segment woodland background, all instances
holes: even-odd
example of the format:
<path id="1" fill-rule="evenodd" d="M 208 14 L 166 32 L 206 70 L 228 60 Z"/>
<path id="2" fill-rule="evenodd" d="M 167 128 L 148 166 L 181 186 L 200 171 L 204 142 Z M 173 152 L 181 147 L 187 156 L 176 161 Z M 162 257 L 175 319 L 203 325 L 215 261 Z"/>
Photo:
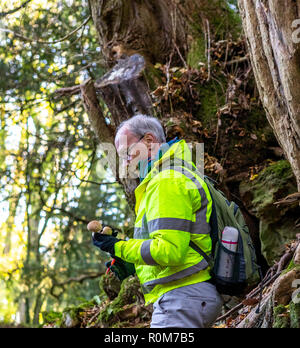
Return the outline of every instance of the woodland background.
<path id="1" fill-rule="evenodd" d="M 292 23 L 300 17 L 300 1 L 234 0 L 166 0 L 147 1 L 97 0 L 10 0 L 0 4 L 0 320 L 2 326 L 90 327 L 149 327 L 152 307 L 145 307 L 137 278 L 131 277 L 121 285 L 114 277 L 104 275 L 107 255 L 93 247 L 85 225 L 91 220 L 98 219 L 104 224 L 119 229 L 121 237 L 132 235 L 135 180 L 125 180 L 113 175 L 114 169 L 100 143 L 112 143 L 116 127 L 121 121 L 141 112 L 151 114 L 159 118 L 165 127 L 168 141 L 177 136 L 187 141 L 205 143 L 205 173 L 220 183 L 220 188 L 241 207 L 250 229 L 264 277 L 264 290 L 261 313 L 254 314 L 259 297 L 255 287 L 241 298 L 227 298 L 223 311 L 234 310 L 216 323 L 216 327 L 299 327 L 300 308 L 292 298 L 294 280 L 300 279 L 299 231 L 300 225 L 299 193 L 300 187 L 300 152 L 299 71 L 300 44 Z M 112 81 L 109 77 L 110 71 L 128 64 L 137 68 L 129 80 L 120 74 Z"/>

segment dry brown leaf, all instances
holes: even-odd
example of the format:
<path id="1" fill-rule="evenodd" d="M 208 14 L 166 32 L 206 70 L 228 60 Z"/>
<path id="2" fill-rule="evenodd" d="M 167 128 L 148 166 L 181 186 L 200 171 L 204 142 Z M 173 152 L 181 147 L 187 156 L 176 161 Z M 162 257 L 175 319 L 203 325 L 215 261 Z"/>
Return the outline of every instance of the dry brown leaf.
<path id="1" fill-rule="evenodd" d="M 248 299 L 244 299 L 246 300 L 242 301 L 243 305 L 247 306 L 250 305 L 248 306 L 253 306 L 257 304 L 259 301 L 258 299 L 254 298 L 250 298 Z"/>

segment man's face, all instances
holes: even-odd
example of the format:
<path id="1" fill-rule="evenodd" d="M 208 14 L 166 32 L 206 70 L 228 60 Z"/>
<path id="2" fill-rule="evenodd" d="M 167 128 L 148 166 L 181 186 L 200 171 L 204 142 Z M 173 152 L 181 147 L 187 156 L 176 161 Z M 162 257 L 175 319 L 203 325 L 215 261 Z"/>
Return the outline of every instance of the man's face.
<path id="1" fill-rule="evenodd" d="M 148 159 L 148 146 L 144 143 L 143 139 L 144 138 L 140 139 L 126 128 L 121 129 L 115 142 L 115 144 L 122 166 L 124 170 L 128 170 L 131 174 L 135 173 L 137 176 L 138 165 L 139 161 Z"/>

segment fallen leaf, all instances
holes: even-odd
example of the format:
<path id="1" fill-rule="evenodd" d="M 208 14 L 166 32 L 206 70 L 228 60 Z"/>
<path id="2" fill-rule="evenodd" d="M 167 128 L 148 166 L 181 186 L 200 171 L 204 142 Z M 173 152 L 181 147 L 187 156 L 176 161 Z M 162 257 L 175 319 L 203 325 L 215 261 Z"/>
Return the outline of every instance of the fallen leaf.
<path id="1" fill-rule="evenodd" d="M 258 174 L 252 174 L 250 178 L 250 182 L 251 181 L 255 180 L 258 176 Z"/>
<path id="2" fill-rule="evenodd" d="M 221 324 L 219 325 L 214 325 L 213 328 L 226 328 L 226 324 Z"/>
<path id="3" fill-rule="evenodd" d="M 254 298 L 250 298 L 248 299 L 244 299 L 246 300 L 242 301 L 243 305 L 248 306 L 248 305 L 252 306 L 256 305 L 259 301 L 258 299 Z"/>

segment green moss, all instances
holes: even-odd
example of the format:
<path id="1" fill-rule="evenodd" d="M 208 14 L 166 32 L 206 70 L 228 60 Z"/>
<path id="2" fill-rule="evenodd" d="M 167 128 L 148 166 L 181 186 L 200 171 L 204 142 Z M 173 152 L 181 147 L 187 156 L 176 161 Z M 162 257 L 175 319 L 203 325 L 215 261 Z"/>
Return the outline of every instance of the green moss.
<path id="1" fill-rule="evenodd" d="M 189 50 L 187 58 L 187 62 L 190 67 L 195 69 L 199 69 L 199 63 L 205 63 L 207 62 L 207 58 L 205 53 L 206 49 L 206 45 L 205 41 L 203 36 L 203 38 L 198 38 L 193 41 Z"/>
<path id="2" fill-rule="evenodd" d="M 300 328 L 300 303 L 296 303 L 292 302 L 290 304 L 290 327 L 293 328 Z"/>
<path id="3" fill-rule="evenodd" d="M 198 86 L 199 100 L 201 104 L 199 107 L 197 114 L 197 117 L 202 123 L 205 128 L 212 128 L 213 124 L 216 124 L 217 120 L 216 114 L 218 110 L 218 106 L 225 104 L 225 98 L 220 86 L 221 85 L 211 82 L 204 85 L 204 86 L 200 85 Z"/>
<path id="4" fill-rule="evenodd" d="M 237 10 L 237 5 L 232 3 L 230 7 L 227 2 L 219 0 L 219 4 L 210 2 L 203 4 L 202 10 L 210 20 L 209 21 L 211 39 L 212 39 L 216 42 L 228 38 L 228 33 L 229 31 L 233 40 L 239 39 L 242 29 L 241 19 Z M 205 30 L 207 30 L 202 20 L 199 21 L 199 17 L 198 13 L 194 15 L 190 24 L 193 33 L 192 35 L 194 39 L 189 45 L 187 60 L 188 65 L 193 68 L 199 69 L 199 62 L 207 63 Z"/>
<path id="5" fill-rule="evenodd" d="M 79 310 L 84 310 L 94 307 L 95 303 L 93 300 L 91 301 L 87 301 L 80 304 L 76 307 Z"/>
<path id="6" fill-rule="evenodd" d="M 296 267 L 296 264 L 295 264 L 293 259 L 292 259 L 289 264 L 288 266 L 282 274 L 287 273 L 292 270 L 292 269 Z"/>
<path id="7" fill-rule="evenodd" d="M 161 71 L 150 64 L 148 64 L 146 69 L 144 71 L 144 75 L 145 79 L 147 82 L 151 91 L 155 90 L 157 87 L 163 84 L 162 80 L 162 76 Z"/>
<path id="8" fill-rule="evenodd" d="M 59 327 L 61 323 L 62 315 L 62 313 L 53 311 L 49 311 L 51 312 L 43 312 L 42 315 L 44 324 L 50 323 L 54 323 Z"/>
<path id="9" fill-rule="evenodd" d="M 90 301 L 86 301 L 82 303 L 77 306 L 70 306 L 64 309 L 63 313 L 62 314 L 61 327 L 78 327 L 80 324 L 81 320 L 81 316 L 83 316 L 86 310 L 87 310 L 95 306 L 95 304 L 96 304 L 94 300 Z"/>
<path id="10" fill-rule="evenodd" d="M 269 184 L 271 183 L 272 187 L 275 183 L 277 185 L 285 185 L 288 179 L 289 180 L 292 176 L 293 178 L 293 173 L 290 165 L 288 161 L 286 160 L 281 160 L 269 166 L 262 171 L 259 176 L 257 181 L 264 184 L 266 183 Z"/>
<path id="11" fill-rule="evenodd" d="M 77 307 L 73 306 L 71 306 L 66 308 L 65 308 L 62 315 L 61 327 L 65 328 L 69 328 L 78 327 L 80 323 L 80 319 L 79 318 L 81 309 Z"/>
<path id="12" fill-rule="evenodd" d="M 293 269 L 297 270 L 297 271 L 299 270 L 300 272 L 300 265 L 294 263 L 294 260 L 292 259 L 289 264 L 287 268 L 282 272 L 282 275 L 287 273 L 291 271 Z"/>
<path id="13" fill-rule="evenodd" d="M 273 218 L 278 215 L 276 206 L 272 204 L 276 201 L 278 191 L 282 192 L 281 195 L 286 195 L 295 192 L 295 186 L 293 173 L 289 162 L 285 160 L 281 160 L 269 166 L 259 173 L 257 177 L 251 182 L 245 183 L 247 182 L 242 183 L 240 187 L 240 191 L 242 195 L 247 191 L 251 191 L 252 197 L 252 204 L 257 217 L 264 215 L 266 206 L 268 207 L 268 211 L 267 215 Z"/>
<path id="14" fill-rule="evenodd" d="M 105 309 L 100 315 L 98 321 L 99 322 L 109 322 L 111 318 L 115 316 L 122 308 L 126 303 L 126 297 L 128 297 L 123 295 L 128 291 L 128 282 L 129 278 L 127 279 L 126 279 L 122 282 L 120 291 L 118 295 Z"/>
<path id="15" fill-rule="evenodd" d="M 205 127 L 210 126 L 212 122 L 212 120 L 216 121 L 217 104 L 217 100 L 216 93 L 212 90 L 208 88 L 203 88 L 205 89 L 201 89 L 200 96 L 201 105 L 200 109 L 201 119 L 202 122 Z"/>
<path id="16" fill-rule="evenodd" d="M 81 303 L 77 306 L 70 306 L 64 309 L 62 313 L 52 311 L 50 312 L 42 312 L 44 324 L 49 323 L 55 323 L 56 328 L 57 327 L 75 327 L 79 325 L 80 321 L 80 317 L 86 310 L 95 306 L 96 304 L 95 300 L 91 300 L 93 301 L 86 301 L 82 303 Z"/>
<path id="17" fill-rule="evenodd" d="M 284 245 L 294 239 L 297 232 L 295 225 L 296 218 L 299 214 L 300 210 L 298 205 L 284 205 L 278 206 L 273 203 L 283 198 L 297 190 L 294 176 L 289 161 L 282 160 L 272 164 L 260 172 L 254 180 L 240 183 L 240 193 L 243 200 L 247 206 L 248 210 L 260 220 L 259 225 L 259 231 L 262 248 L 261 250 L 270 266 L 281 256 L 284 251 Z"/>
<path id="18" fill-rule="evenodd" d="M 290 327 L 290 323 L 288 311 L 288 306 L 278 305 L 280 306 L 274 307 L 273 311 L 274 319 L 273 328 L 288 328 Z"/>
<path id="19" fill-rule="evenodd" d="M 106 324 L 112 321 L 117 314 L 122 311 L 124 306 L 136 302 L 137 295 L 143 296 L 140 288 L 140 284 L 137 277 L 131 277 L 133 276 L 127 278 L 122 282 L 120 291 L 117 297 L 101 312 L 97 321 L 99 323 Z"/>

